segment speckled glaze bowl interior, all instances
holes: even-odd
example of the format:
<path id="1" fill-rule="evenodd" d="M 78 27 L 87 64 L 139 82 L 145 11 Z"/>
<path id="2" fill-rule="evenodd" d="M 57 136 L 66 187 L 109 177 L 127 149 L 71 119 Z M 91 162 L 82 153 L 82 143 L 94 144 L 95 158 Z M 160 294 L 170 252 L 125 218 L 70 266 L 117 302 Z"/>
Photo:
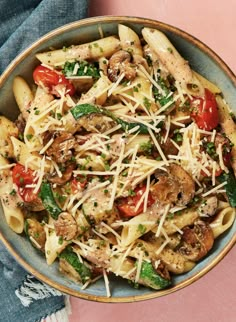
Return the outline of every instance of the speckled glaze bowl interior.
<path id="1" fill-rule="evenodd" d="M 32 81 L 32 70 L 38 63 L 35 57 L 36 53 L 48 50 L 50 47 L 59 48 L 73 44 L 77 44 L 99 39 L 100 37 L 99 29 L 102 30 L 105 36 L 117 34 L 117 27 L 119 23 L 125 24 L 133 29 L 140 34 L 142 27 L 149 27 L 156 28 L 164 32 L 183 57 L 189 61 L 192 68 L 200 73 L 216 84 L 221 88 L 225 98 L 231 107 L 236 109 L 236 78 L 232 72 L 227 66 L 214 52 L 201 42 L 190 35 L 172 26 L 160 22 L 142 18 L 130 17 L 111 17 L 107 16 L 87 19 L 69 24 L 55 30 L 46 35 L 33 44 L 15 59 L 8 67 L 2 75 L 0 79 L 0 113 L 5 116 L 13 120 L 17 117 L 19 111 L 13 96 L 12 89 L 12 84 L 13 80 L 16 75 L 22 75 L 30 84 Z M 1 239 L 10 252 L 23 267 L 39 279 L 59 290 L 70 295 L 90 300 L 102 302 L 130 302 L 150 299 L 169 294 L 182 288 L 194 282 L 206 273 L 218 263 L 227 253 L 233 246 L 236 240 L 236 223 L 224 234 L 216 240 L 214 247 L 204 260 L 198 263 L 194 269 L 185 274 L 174 277 L 172 287 L 168 289 L 160 291 L 154 291 L 148 288 L 142 287 L 138 289 L 134 289 L 125 281 L 115 277 L 110 280 L 111 298 L 107 298 L 104 283 L 102 279 L 98 281 L 84 290 L 80 290 L 80 286 L 63 277 L 59 272 L 57 262 L 50 266 L 47 265 L 45 260 L 39 252 L 31 246 L 24 236 L 17 235 L 10 229 L 6 223 L 2 209 L 0 209 L 0 235 Z"/>

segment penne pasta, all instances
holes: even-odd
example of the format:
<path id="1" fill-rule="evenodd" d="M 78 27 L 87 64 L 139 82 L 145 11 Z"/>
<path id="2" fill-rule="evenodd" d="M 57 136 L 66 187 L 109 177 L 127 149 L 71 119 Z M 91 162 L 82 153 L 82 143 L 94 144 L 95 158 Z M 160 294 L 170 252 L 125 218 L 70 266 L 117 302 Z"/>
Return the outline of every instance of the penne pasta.
<path id="1" fill-rule="evenodd" d="M 24 224 L 24 216 L 22 211 L 17 204 L 21 201 L 16 194 L 13 184 L 12 178 L 10 174 L 10 168 L 5 168 L 10 164 L 5 158 L 0 155 L 0 166 L 4 169 L 0 171 L 0 199 L 2 204 L 3 210 L 5 217 L 7 223 L 12 230 L 18 234 L 20 234 L 23 232 Z"/>
<path id="2" fill-rule="evenodd" d="M 42 53 L 38 53 L 36 56 L 38 60 L 42 63 L 53 66 L 61 65 L 68 61 L 79 60 L 77 61 L 86 60 L 96 60 L 102 57 L 108 58 L 116 51 L 120 48 L 120 42 L 115 36 L 112 36 L 104 38 L 85 44 L 78 45 L 76 46 L 72 46 L 64 49 L 60 49 Z"/>
<path id="3" fill-rule="evenodd" d="M 111 83 L 107 77 L 105 76 L 104 76 L 100 78 L 88 92 L 81 97 L 78 103 L 80 104 L 87 103 L 94 103 L 99 105 L 103 105 L 105 102 L 107 98 L 107 96 L 108 90 L 111 84 Z"/>
<path id="4" fill-rule="evenodd" d="M 185 259 L 182 255 L 178 253 L 167 247 L 160 253 L 159 258 L 166 264 L 169 271 L 174 273 L 177 274 L 181 274 L 189 271 L 197 264 L 195 263 Z"/>
<path id="5" fill-rule="evenodd" d="M 103 37 L 103 31 L 99 25 L 100 39 L 87 43 L 36 54 L 40 64 L 33 71 L 35 94 L 21 76 L 14 78 L 13 91 L 21 113 L 15 124 L 0 115 L 1 134 L 0 143 L 0 196 L 6 222 L 12 230 L 19 234 L 24 231 L 32 244 L 43 254 L 48 265 L 59 262 L 59 270 L 74 281 L 82 284 L 83 290 L 103 275 L 107 296 L 111 296 L 108 272 L 126 279 L 135 286 L 139 284 L 157 290 L 169 287 L 175 275 L 188 272 L 217 245 L 214 240 L 231 228 L 235 219 L 236 193 L 236 179 L 232 169 L 236 170 L 236 128 L 229 108 L 222 98 L 221 88 L 191 69 L 189 65 L 162 31 L 144 27 L 139 34 L 128 26 L 118 24 L 118 36 Z"/>
<path id="6" fill-rule="evenodd" d="M 9 226 L 15 233 L 20 234 L 23 232 L 24 226 L 24 216 L 22 210 L 18 207 L 16 206 L 16 202 L 11 200 L 13 198 L 7 194 L 3 195 L 2 194 L 0 198 L 1 200 L 3 209 L 6 221 Z"/>
<path id="7" fill-rule="evenodd" d="M 230 207 L 226 207 L 225 209 L 221 210 L 215 218 L 210 224 L 211 227 L 214 235 L 214 238 L 216 238 L 220 235 L 224 233 L 227 229 L 232 226 L 233 222 L 234 222 L 236 213 L 234 208 Z"/>
<path id="8" fill-rule="evenodd" d="M 0 142 L 0 155 L 1 155 L 8 158 L 13 156 L 13 149 L 11 141 L 11 137 L 17 137 L 19 132 L 18 129 L 14 123 L 3 116 L 0 116 L 1 137 Z"/>
<path id="9" fill-rule="evenodd" d="M 120 44 L 122 49 L 132 53 L 133 57 L 137 55 L 142 57 L 143 56 L 143 52 L 140 40 L 137 34 L 130 28 L 124 25 L 120 24 L 118 26 L 118 32 L 120 40 Z"/>
<path id="10" fill-rule="evenodd" d="M 170 218 L 164 222 L 163 227 L 168 235 L 171 235 L 185 227 L 188 226 L 192 225 L 199 217 L 199 215 L 196 209 L 191 209 L 191 208 L 181 212 L 178 216 L 178 214 L 171 216 L 171 218 Z M 152 230 L 156 233 L 158 226 L 157 227 Z"/>
<path id="11" fill-rule="evenodd" d="M 65 241 L 61 241 L 60 236 L 57 236 L 55 231 L 45 226 L 46 238 L 45 249 L 45 253 L 47 264 L 50 265 L 55 261 L 58 256 L 65 248 L 68 244 L 69 243 Z"/>
<path id="12" fill-rule="evenodd" d="M 133 86 L 133 95 L 139 104 L 136 109 L 147 110 L 151 112 L 155 112 L 158 108 L 153 98 L 150 94 L 152 89 L 152 85 L 151 82 L 144 77 L 142 76 L 137 76 L 136 79 L 136 83 L 134 88 Z"/>
<path id="13" fill-rule="evenodd" d="M 198 79 L 193 73 L 187 61 L 185 61 L 165 35 L 161 32 L 157 30 L 149 28 L 143 28 L 142 33 L 144 38 L 148 44 L 157 55 L 161 62 L 174 77 L 176 81 L 180 83 L 184 89 L 190 92 L 195 94 L 202 95 L 203 91 L 203 87 L 201 83 Z M 195 90 L 191 91 L 193 87 Z"/>
<path id="14" fill-rule="evenodd" d="M 27 119 L 29 114 L 29 110 L 32 102 L 34 98 L 33 94 L 29 86 L 25 80 L 21 77 L 20 76 L 16 76 L 14 79 L 13 84 L 13 93 L 21 113 L 24 119 Z"/>
<path id="15" fill-rule="evenodd" d="M 225 101 L 223 100 L 221 96 L 217 95 L 216 98 L 218 105 L 220 122 L 223 130 L 232 143 L 233 144 L 231 153 L 232 155 L 232 166 L 235 174 L 236 172 L 236 125 L 231 116 L 229 107 Z"/>
<path id="16" fill-rule="evenodd" d="M 211 82 L 207 79 L 195 71 L 193 71 L 194 76 L 196 76 L 197 80 L 198 78 L 203 87 L 209 89 L 212 93 L 216 94 L 220 94 L 221 93 L 221 89 L 213 83 Z"/>
<path id="17" fill-rule="evenodd" d="M 134 241 L 141 237 L 143 235 L 154 228 L 157 224 L 155 218 L 156 217 L 146 213 L 137 216 L 129 220 L 129 221 L 128 225 L 124 226 L 122 230 L 121 237 L 121 245 L 124 247 L 129 245 Z"/>

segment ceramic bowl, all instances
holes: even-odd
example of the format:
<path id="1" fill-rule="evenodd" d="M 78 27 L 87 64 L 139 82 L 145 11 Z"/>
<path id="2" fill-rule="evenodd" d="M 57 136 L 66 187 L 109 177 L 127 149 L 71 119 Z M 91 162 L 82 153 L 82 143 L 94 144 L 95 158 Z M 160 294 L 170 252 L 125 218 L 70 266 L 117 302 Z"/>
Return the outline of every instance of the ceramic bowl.
<path id="1" fill-rule="evenodd" d="M 101 27 L 105 36 L 117 34 L 117 27 L 119 23 L 127 24 L 139 34 L 143 27 L 149 27 L 156 28 L 164 32 L 183 57 L 189 61 L 192 68 L 200 73 L 216 84 L 222 89 L 225 98 L 231 107 L 235 108 L 236 113 L 236 77 L 223 61 L 209 48 L 203 43 L 187 33 L 169 25 L 160 22 L 147 19 L 132 17 L 113 17 L 106 16 L 87 19 L 68 24 L 47 34 L 34 43 L 21 54 L 12 62 L 1 76 L 0 85 L 0 113 L 13 120 L 17 117 L 19 111 L 15 102 L 12 91 L 12 83 L 15 76 L 20 75 L 24 77 L 27 81 L 32 82 L 32 70 L 39 63 L 35 58 L 35 54 L 43 51 L 47 51 L 49 47 L 60 48 L 66 45 L 82 43 L 98 39 L 100 38 L 99 30 Z M 9 251 L 24 268 L 42 281 L 63 292 L 73 296 L 95 301 L 106 302 L 129 302 L 150 299 L 166 295 L 185 287 L 197 280 L 215 266 L 224 257 L 234 244 L 236 239 L 236 220 L 232 227 L 215 242 L 214 247 L 210 252 L 205 259 L 198 263 L 194 269 L 185 274 L 174 277 L 172 287 L 166 290 L 156 291 L 143 287 L 136 289 L 132 288 L 126 281 L 116 278 L 110 280 L 110 285 L 112 297 L 107 299 L 104 283 L 102 279 L 98 281 L 84 290 L 80 290 L 80 286 L 63 277 L 59 272 L 57 262 L 48 267 L 45 260 L 31 245 L 25 238 L 14 233 L 6 224 L 2 210 L 0 212 L 0 235 L 1 239 Z"/>

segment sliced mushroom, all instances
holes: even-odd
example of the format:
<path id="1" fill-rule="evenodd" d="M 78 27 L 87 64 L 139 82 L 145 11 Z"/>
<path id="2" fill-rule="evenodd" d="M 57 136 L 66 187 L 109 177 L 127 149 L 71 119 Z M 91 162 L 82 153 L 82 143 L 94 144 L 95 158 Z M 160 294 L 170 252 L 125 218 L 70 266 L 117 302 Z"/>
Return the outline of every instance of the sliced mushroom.
<path id="1" fill-rule="evenodd" d="M 214 215 L 218 207 L 218 200 L 216 196 L 211 196 L 211 197 L 204 199 L 200 206 L 199 205 L 198 212 L 200 216 L 207 216 L 205 217 L 209 216 L 209 217 Z"/>
<path id="2" fill-rule="evenodd" d="M 159 254 L 159 258 L 163 261 L 167 268 L 169 272 L 171 272 L 175 274 L 181 274 L 187 271 L 188 271 L 194 267 L 194 262 L 188 260 L 181 254 L 168 247 L 169 246 L 165 247 L 163 251 Z"/>
<path id="3" fill-rule="evenodd" d="M 187 205 L 193 197 L 195 192 L 195 185 L 193 180 L 189 174 L 179 165 L 172 163 L 174 164 L 170 164 L 166 172 L 164 171 L 157 172 L 156 175 L 158 182 L 150 188 L 153 196 L 153 197 L 163 204 L 172 203 L 181 206 Z"/>
<path id="4" fill-rule="evenodd" d="M 22 113 L 20 114 L 19 115 L 16 121 L 15 120 L 15 125 L 16 125 L 19 131 L 19 133 L 23 134 L 25 129 L 26 123 L 25 119 L 24 118 Z"/>
<path id="5" fill-rule="evenodd" d="M 72 239 L 76 237 L 77 233 L 78 230 L 76 221 L 75 219 L 70 213 L 66 212 L 62 212 L 58 217 L 54 224 L 55 230 L 57 236 L 62 236 L 63 239 L 67 241 Z"/>
<path id="6" fill-rule="evenodd" d="M 171 176 L 175 178 L 177 180 L 179 187 L 179 192 L 177 196 L 178 199 L 176 203 L 177 205 L 182 206 L 188 204 L 192 199 L 194 195 L 195 191 L 195 185 L 194 181 L 190 175 L 179 165 L 172 163 L 174 164 L 170 164 L 169 169 Z"/>
<path id="7" fill-rule="evenodd" d="M 44 209 L 45 209 L 41 200 L 38 196 L 37 198 L 36 198 L 29 202 L 24 202 L 24 208 L 25 208 L 29 211 L 33 211 L 38 212 L 43 210 Z"/>
<path id="8" fill-rule="evenodd" d="M 111 254 L 111 250 L 109 246 L 109 243 L 103 240 L 95 239 L 89 239 L 88 242 L 89 249 L 86 250 L 86 253 L 82 252 L 83 257 L 87 259 L 90 263 L 94 264 L 98 268 L 106 268 L 109 266 L 109 262 Z M 75 249 L 79 247 L 75 246 Z"/>
<path id="9" fill-rule="evenodd" d="M 58 163 L 62 163 L 67 161 L 71 159 L 72 155 L 72 150 L 74 147 L 76 143 L 76 141 L 72 134 L 64 131 L 56 131 L 52 132 L 47 132 L 44 137 L 43 142 L 45 146 L 51 139 L 54 139 L 53 143 L 50 146 L 46 151 L 46 154 L 50 157 L 51 157 Z"/>
<path id="10" fill-rule="evenodd" d="M 110 185 L 106 187 L 105 191 L 104 192 L 104 188 L 101 188 L 94 190 L 93 194 L 83 203 L 83 210 L 84 214 L 88 217 L 90 223 L 93 223 L 96 227 L 97 230 L 101 233 L 106 233 L 108 232 L 106 228 L 99 224 L 102 222 L 107 223 L 105 224 L 110 225 L 115 221 L 120 219 L 118 210 L 114 205 L 111 210 L 109 207 L 109 204 L 111 196 L 111 189 L 112 185 Z M 96 185 L 96 180 L 95 183 Z"/>
<path id="11" fill-rule="evenodd" d="M 130 62 L 131 62 L 131 56 L 127 51 L 121 50 L 119 51 L 118 51 L 112 55 L 109 61 L 108 70 L 108 75 L 109 79 L 113 82 L 117 82 L 116 81 L 123 72 L 127 80 L 132 80 L 135 78 L 136 74 L 136 70 L 132 66 Z"/>
<path id="12" fill-rule="evenodd" d="M 77 122 L 78 126 L 79 125 L 87 131 L 90 132 L 95 133 L 99 132 L 102 133 L 114 127 L 115 126 L 115 122 L 110 118 L 106 116 L 98 114 L 93 113 L 93 114 L 88 115 L 80 118 Z"/>
<path id="13" fill-rule="evenodd" d="M 183 255 L 186 259 L 193 261 L 198 261 L 206 255 L 212 247 L 214 242 L 214 236 L 211 228 L 208 223 L 198 220 L 199 221 L 195 222 L 193 227 L 186 227 L 183 229 L 182 242 L 180 247 L 178 250 L 179 253 Z"/>
<path id="14" fill-rule="evenodd" d="M 73 174 L 73 170 L 76 168 L 76 164 L 74 163 L 70 163 L 67 167 L 66 165 L 66 170 L 63 172 L 61 177 L 60 177 L 57 175 L 49 176 L 47 180 L 58 185 L 63 185 L 68 182 L 71 178 Z"/>
<path id="15" fill-rule="evenodd" d="M 46 239 L 46 234 L 43 227 L 40 222 L 33 218 L 30 218 L 26 220 L 26 233 L 28 236 L 32 244 L 38 249 L 42 251 L 44 251 Z"/>
<path id="16" fill-rule="evenodd" d="M 165 264 L 162 260 L 160 260 L 157 267 L 156 268 L 155 262 L 156 261 L 152 260 L 152 264 L 153 268 L 155 268 L 155 272 L 156 271 L 158 275 L 167 280 L 168 280 L 172 279 L 170 278 L 170 274 L 168 270 L 166 265 Z"/>
<path id="17" fill-rule="evenodd" d="M 162 151 L 163 151 L 165 155 L 177 155 L 178 151 L 177 147 L 174 145 L 170 139 L 171 138 L 167 138 L 165 142 L 161 144 Z"/>

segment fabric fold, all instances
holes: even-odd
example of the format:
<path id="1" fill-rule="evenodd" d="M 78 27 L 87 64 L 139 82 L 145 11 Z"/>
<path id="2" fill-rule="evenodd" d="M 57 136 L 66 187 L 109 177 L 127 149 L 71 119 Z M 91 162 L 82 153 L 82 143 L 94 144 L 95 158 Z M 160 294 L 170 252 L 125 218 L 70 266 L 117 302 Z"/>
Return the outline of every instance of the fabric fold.
<path id="1" fill-rule="evenodd" d="M 71 0 L 67 1 L 61 0 L 51 0 L 33 1 L 35 8 L 25 5 L 32 1 L 23 1 L 20 7 L 16 0 L 4 0 L 1 5 L 0 22 L 1 20 L 0 27 L 1 32 L 0 41 L 0 73 L 2 73 L 9 63 L 21 52 L 36 40 L 50 31 L 65 24 L 87 17 L 88 7 L 88 0 Z M 10 30 L 14 30 L 7 40 L 6 38 Z M 17 20 L 16 16 L 20 16 Z M 8 19 L 4 18 L 6 15 Z"/>
<path id="2" fill-rule="evenodd" d="M 23 0 L 19 1 L 13 0 L 2 0 L 0 14 L 0 75 L 11 61 L 26 48 L 42 36 L 52 30 L 65 24 L 85 18 L 88 11 L 88 0 Z M 15 261 L 5 248 L 0 241 L 0 301 L 1 305 L 0 312 L 0 322 L 31 322 L 44 320 L 46 321 L 57 320 L 61 322 L 67 321 L 66 305 L 65 302 L 68 299 L 61 293 L 53 289 L 30 275 L 19 265 Z"/>

